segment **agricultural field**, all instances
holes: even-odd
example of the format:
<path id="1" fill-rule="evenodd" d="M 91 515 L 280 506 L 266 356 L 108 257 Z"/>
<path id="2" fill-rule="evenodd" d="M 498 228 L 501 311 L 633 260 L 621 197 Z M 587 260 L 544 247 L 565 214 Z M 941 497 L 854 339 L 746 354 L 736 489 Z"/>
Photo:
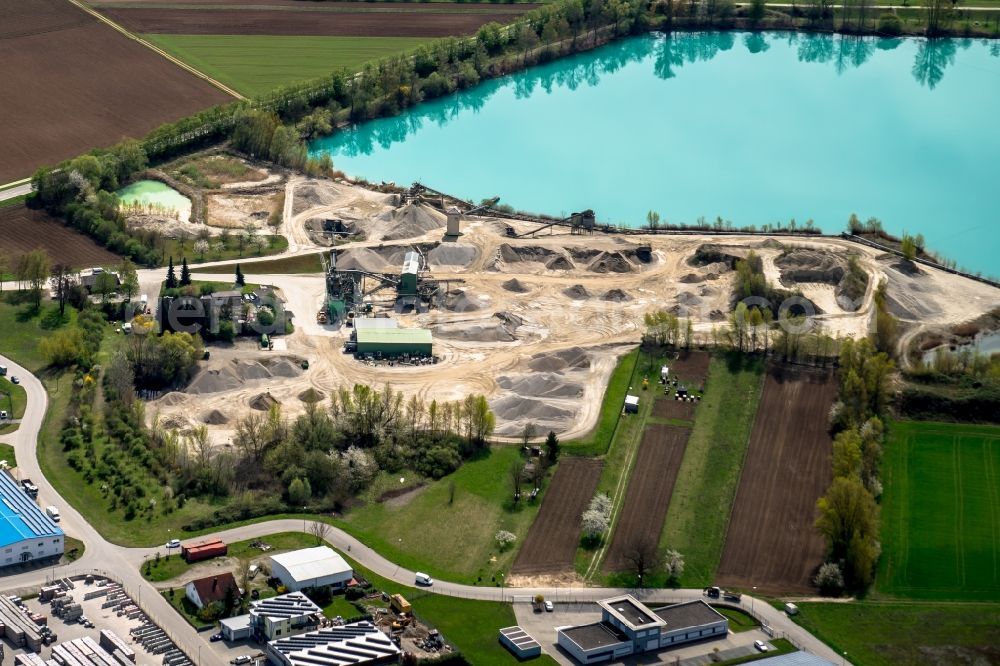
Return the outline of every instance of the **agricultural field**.
<path id="1" fill-rule="evenodd" d="M 625 496 L 622 510 L 614 530 L 604 564 L 605 570 L 614 572 L 628 567 L 627 553 L 645 540 L 652 539 L 655 547 L 656 536 L 662 528 L 690 432 L 687 428 L 666 425 L 655 424 L 646 426 Z"/>
<path id="2" fill-rule="evenodd" d="M 888 442 L 883 453 L 882 554 L 876 579 L 876 589 L 882 594 L 928 600 L 1000 600 L 1000 427 L 907 421 L 890 423 Z"/>
<path id="3" fill-rule="evenodd" d="M 883 602 L 861 601 L 846 603 L 799 603 L 800 613 L 794 617 L 795 621 L 841 654 L 846 653 L 848 661 L 859 666 L 894 666 L 901 664 L 1000 664 L 1000 604 L 935 602 Z"/>
<path id="4" fill-rule="evenodd" d="M 603 463 L 597 459 L 567 457 L 560 462 L 545 494 L 543 502 L 536 519 L 532 525 L 512 567 L 511 572 L 518 575 L 559 574 L 573 569 L 573 563 L 581 532 L 581 516 L 595 492 Z"/>
<path id="5" fill-rule="evenodd" d="M 149 34 L 146 39 L 204 73 L 247 96 L 259 95 L 280 87 L 321 77 L 343 68 L 355 70 L 367 61 L 407 51 L 425 42 L 426 38 L 402 37 L 340 37 L 261 35 L 207 35 Z"/>
<path id="6" fill-rule="evenodd" d="M 4 20 L 0 28 L 0 62 L 4 63 L 5 89 L 18 92 L 4 96 L 4 122 L 0 128 L 0 184 L 27 177 L 40 166 L 53 164 L 97 147 L 113 144 L 128 136 L 139 138 L 161 124 L 231 100 L 228 95 L 87 14 L 65 0 L 34 0 L 30 2 L 4 2 Z"/>
<path id="7" fill-rule="evenodd" d="M 825 552 L 825 542 L 814 526 L 816 500 L 824 493 L 832 478 L 830 459 L 832 441 L 828 431 L 828 412 L 836 396 L 837 384 L 832 372 L 812 369 L 774 366 L 767 373 L 731 518 L 716 582 L 720 585 L 747 588 L 754 586 L 768 593 L 809 592 L 813 589 L 811 579 Z"/>
<path id="8" fill-rule="evenodd" d="M 0 208 L 0 238 L 3 238 L 3 249 L 10 254 L 12 262 L 21 255 L 38 248 L 46 250 L 53 263 L 62 263 L 75 268 L 115 265 L 121 264 L 121 258 L 98 244 L 90 238 L 66 226 L 62 222 L 43 211 L 30 209 L 22 204 Z"/>

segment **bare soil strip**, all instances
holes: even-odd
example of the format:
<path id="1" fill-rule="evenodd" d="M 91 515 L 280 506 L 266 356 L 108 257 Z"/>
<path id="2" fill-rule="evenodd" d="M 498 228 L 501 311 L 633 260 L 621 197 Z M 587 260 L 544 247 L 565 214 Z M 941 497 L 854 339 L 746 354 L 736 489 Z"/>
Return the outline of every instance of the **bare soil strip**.
<path id="1" fill-rule="evenodd" d="M 816 501 L 831 482 L 831 439 L 828 433 L 828 412 L 836 396 L 837 384 L 831 371 L 777 366 L 769 369 L 754 426 L 716 581 L 720 586 L 755 587 L 767 594 L 812 593 L 811 579 L 823 558 L 826 543 L 814 527 Z"/>
<path id="2" fill-rule="evenodd" d="M 572 570 L 576 551 L 580 536 L 582 514 L 595 492 L 603 464 L 600 460 L 584 458 L 563 458 L 544 497 L 543 503 L 512 568 L 512 574 L 523 575 L 556 574 Z"/>
<path id="3" fill-rule="evenodd" d="M 91 239 L 63 225 L 61 221 L 42 211 L 28 209 L 23 204 L 9 207 L 0 208 L 0 236 L 3 240 L 3 247 L 11 256 L 12 264 L 21 255 L 38 248 L 45 249 L 54 262 L 65 264 L 75 268 L 98 266 L 113 266 L 121 262 L 121 257 L 100 246 Z"/>

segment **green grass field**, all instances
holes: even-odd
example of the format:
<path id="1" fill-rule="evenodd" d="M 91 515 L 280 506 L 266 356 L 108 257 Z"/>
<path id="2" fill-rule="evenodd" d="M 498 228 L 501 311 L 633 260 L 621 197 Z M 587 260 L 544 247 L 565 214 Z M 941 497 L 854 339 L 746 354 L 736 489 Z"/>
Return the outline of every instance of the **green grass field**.
<path id="1" fill-rule="evenodd" d="M 622 409 L 625 396 L 632 381 L 640 354 L 639 350 L 635 349 L 622 357 L 613 371 L 606 389 L 597 425 L 592 433 L 585 439 L 562 442 L 563 450 L 573 455 L 585 456 L 605 454 L 609 449 Z"/>
<path id="2" fill-rule="evenodd" d="M 6 460 L 10 467 L 17 467 L 16 458 L 14 448 L 10 444 L 0 443 L 0 460 Z"/>
<path id="3" fill-rule="evenodd" d="M 25 389 L 20 385 L 16 385 L 10 382 L 8 377 L 0 377 L 0 410 L 6 411 L 9 419 L 19 419 L 23 417 L 27 402 Z M 19 425 L 0 420 L 0 435 L 17 430 Z"/>
<path id="4" fill-rule="evenodd" d="M 884 603 L 880 602 L 814 603 L 798 603 L 800 613 L 794 617 L 796 622 L 828 644 L 840 654 L 846 653 L 848 661 L 859 666 L 894 666 L 900 664 L 996 664 L 1000 651 L 1000 604 L 923 602 Z"/>
<path id="5" fill-rule="evenodd" d="M 289 274 L 322 273 L 321 253 L 309 253 L 254 262 L 241 263 L 241 270 L 247 274 Z M 234 274 L 237 262 L 228 263 L 201 268 L 196 268 L 193 264 L 191 269 L 196 269 L 198 273 L 217 274 Z"/>
<path id="6" fill-rule="evenodd" d="M 697 407 L 694 423 L 671 499 L 661 538 L 661 546 L 677 549 L 685 555 L 685 570 L 680 579 L 681 587 L 702 587 L 710 584 L 718 566 L 751 430 L 762 390 L 763 363 L 756 359 L 717 356 L 712 358 L 704 397 Z"/>
<path id="7" fill-rule="evenodd" d="M 379 37 L 270 36 L 250 35 L 185 35 L 145 34 L 144 38 L 204 73 L 248 96 L 260 95 L 276 88 L 325 76 L 341 68 L 356 70 L 365 62 L 408 51 L 429 40 L 425 38 Z"/>
<path id="8" fill-rule="evenodd" d="M 467 462 L 456 472 L 417 491 L 404 502 L 372 503 L 352 510 L 335 523 L 399 565 L 451 581 L 485 585 L 496 585 L 501 572 L 506 572 L 535 515 L 541 502 L 531 503 L 523 502 L 511 509 L 511 491 L 508 471 L 514 462 L 522 457 L 515 447 L 495 447 L 487 457 Z M 493 536 L 502 528 L 517 534 L 518 541 L 504 552 L 498 552 Z M 453 502 L 448 500 L 452 483 L 455 489 Z"/>
<path id="9" fill-rule="evenodd" d="M 883 457 L 882 549 L 876 584 L 879 593 L 919 599 L 1000 600 L 1000 427 L 910 421 L 892 423 Z"/>

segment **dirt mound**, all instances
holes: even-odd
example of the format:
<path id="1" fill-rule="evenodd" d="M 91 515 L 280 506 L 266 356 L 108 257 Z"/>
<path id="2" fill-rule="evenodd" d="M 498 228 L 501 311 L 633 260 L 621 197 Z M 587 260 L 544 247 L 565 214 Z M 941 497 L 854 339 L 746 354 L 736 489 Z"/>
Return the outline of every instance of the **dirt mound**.
<path id="1" fill-rule="evenodd" d="M 293 214 L 297 215 L 313 207 L 332 205 L 336 202 L 337 197 L 331 184 L 315 181 L 306 181 L 296 186 L 294 191 L 293 208 Z"/>
<path id="2" fill-rule="evenodd" d="M 397 240 L 420 236 L 430 231 L 442 228 L 446 225 L 446 216 L 442 213 L 425 204 L 417 203 L 410 203 L 380 217 L 387 223 L 384 239 L 389 240 Z"/>
<path id="3" fill-rule="evenodd" d="M 689 284 L 694 284 L 703 282 L 706 278 L 703 276 L 693 273 L 688 273 L 680 278 L 678 282 Z"/>
<path id="4" fill-rule="evenodd" d="M 182 430 L 187 429 L 190 425 L 189 420 L 180 415 L 172 415 L 162 418 L 159 422 L 159 426 L 165 429 L 176 430 Z"/>
<path id="5" fill-rule="evenodd" d="M 677 298 L 677 302 L 682 305 L 691 306 L 701 304 L 702 300 L 700 297 L 690 292 L 679 292 Z"/>
<path id="6" fill-rule="evenodd" d="M 540 372 L 554 372 L 569 369 L 585 369 L 590 367 L 591 363 L 588 353 L 580 347 L 573 347 L 553 353 L 543 353 L 532 356 L 527 364 L 530 369 Z"/>
<path id="7" fill-rule="evenodd" d="M 433 265 L 465 267 L 473 263 L 478 255 L 478 250 L 475 246 L 452 243 L 442 243 L 427 253 L 427 262 Z"/>
<path id="8" fill-rule="evenodd" d="M 269 411 L 272 406 L 280 404 L 281 403 L 268 392 L 256 396 L 249 401 L 249 406 L 253 409 L 261 411 Z"/>
<path id="9" fill-rule="evenodd" d="M 576 300 L 583 300 L 591 298 L 591 294 L 583 285 L 577 284 L 563 290 L 562 293 L 569 298 Z"/>
<path id="10" fill-rule="evenodd" d="M 739 257 L 731 253 L 724 246 L 713 244 L 703 244 L 697 248 L 694 254 L 688 259 L 688 263 L 694 266 L 707 266 L 708 264 L 723 263 L 728 267 L 732 267 Z"/>
<path id="11" fill-rule="evenodd" d="M 548 261 L 545 265 L 546 269 L 551 270 L 572 270 L 576 267 L 570 259 L 562 255 L 557 255 Z"/>
<path id="12" fill-rule="evenodd" d="M 434 335 L 446 339 L 469 342 L 511 342 L 517 339 L 514 334 L 515 329 L 508 324 L 499 321 L 494 323 L 470 324 L 444 324 L 434 327 Z"/>
<path id="13" fill-rule="evenodd" d="M 184 403 L 187 399 L 183 393 L 177 392 L 169 392 L 162 396 L 159 400 L 161 404 L 168 406 L 175 406 Z"/>
<path id="14" fill-rule="evenodd" d="M 242 361 L 236 360 L 224 363 L 221 367 L 210 367 L 202 370 L 187 387 L 186 393 L 197 395 L 236 390 L 247 383 L 279 377 L 288 378 L 296 377 L 302 374 L 301 366 L 293 359 L 285 357 L 266 359 L 264 363 L 257 361 Z"/>
<path id="15" fill-rule="evenodd" d="M 212 425 L 226 425 L 229 421 L 229 417 L 228 417 L 218 409 L 214 409 L 202 415 L 202 421 L 207 424 Z"/>
<path id="16" fill-rule="evenodd" d="M 388 269 L 389 266 L 385 259 L 372 249 L 364 247 L 360 247 L 337 252 L 337 268 L 345 270 L 359 270 L 369 272 L 382 272 Z"/>
<path id="17" fill-rule="evenodd" d="M 527 293 L 532 289 L 516 278 L 513 278 L 504 282 L 500 285 L 506 290 L 515 293 Z"/>
<path id="18" fill-rule="evenodd" d="M 507 243 L 503 243 L 498 250 L 499 258 L 506 263 L 531 262 L 544 262 L 558 253 L 547 248 L 536 246 L 513 246 Z"/>
<path id="19" fill-rule="evenodd" d="M 577 383 L 568 381 L 559 373 L 538 373 L 524 376 L 501 376 L 496 379 L 498 386 L 521 396 L 567 398 L 579 397 L 583 395 L 583 386 Z"/>
<path id="20" fill-rule="evenodd" d="M 631 296 L 625 292 L 619 289 L 613 289 L 608 291 L 602 296 L 602 300 L 612 302 L 626 302 L 632 300 Z"/>
<path id="21" fill-rule="evenodd" d="M 603 250 L 586 248 L 569 247 L 567 250 L 574 260 L 580 261 L 586 263 L 605 253 Z"/>
<path id="22" fill-rule="evenodd" d="M 276 377 L 296 377 L 302 374 L 302 370 L 301 365 L 288 358 L 283 358 L 279 360 L 268 364 L 267 369 L 270 371 L 270 375 Z"/>
<path id="23" fill-rule="evenodd" d="M 603 274 L 608 273 L 625 273 L 632 272 L 635 268 L 631 262 L 620 252 L 615 252 L 611 253 L 604 253 L 592 262 L 588 267 L 590 271 Z"/>
<path id="24" fill-rule="evenodd" d="M 317 403 L 323 401 L 325 397 L 324 393 L 313 388 L 310 388 L 298 394 L 298 399 L 303 402 L 309 404 Z"/>
<path id="25" fill-rule="evenodd" d="M 484 303 L 477 299 L 469 297 L 463 290 L 458 289 L 447 292 L 442 300 L 441 307 L 446 310 L 453 312 L 474 312 L 483 309 Z"/>
<path id="26" fill-rule="evenodd" d="M 793 283 L 820 283 L 836 285 L 843 279 L 846 269 L 846 262 L 841 258 L 828 252 L 813 249 L 799 248 L 778 256 L 775 260 L 775 264 L 781 271 L 781 282 L 787 286 Z"/>
<path id="27" fill-rule="evenodd" d="M 547 421 L 568 419 L 575 414 L 571 411 L 551 404 L 547 401 L 511 395 L 507 395 L 491 402 L 491 408 L 501 420 L 510 421 L 529 419 L 537 421 Z"/>

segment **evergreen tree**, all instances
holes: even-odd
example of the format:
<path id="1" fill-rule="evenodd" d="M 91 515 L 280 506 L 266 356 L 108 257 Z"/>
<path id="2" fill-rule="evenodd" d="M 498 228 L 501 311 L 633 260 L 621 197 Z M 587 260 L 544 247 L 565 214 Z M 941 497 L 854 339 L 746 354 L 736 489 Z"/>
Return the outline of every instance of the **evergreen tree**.
<path id="1" fill-rule="evenodd" d="M 182 260 L 182 265 L 180 275 L 180 286 L 186 286 L 191 284 L 191 277 L 189 268 L 185 256 Z"/>
<path id="2" fill-rule="evenodd" d="M 166 283 L 165 285 L 167 289 L 172 289 L 177 287 L 178 283 L 177 278 L 175 272 L 173 261 L 171 256 L 168 263 L 168 269 L 166 277 Z"/>
<path id="3" fill-rule="evenodd" d="M 237 285 L 241 287 L 245 286 L 245 278 L 238 263 L 235 270 L 235 281 Z"/>
<path id="4" fill-rule="evenodd" d="M 559 454 L 559 441 L 554 431 L 549 431 L 545 444 L 546 454 L 549 463 L 553 464 L 557 461 Z"/>

